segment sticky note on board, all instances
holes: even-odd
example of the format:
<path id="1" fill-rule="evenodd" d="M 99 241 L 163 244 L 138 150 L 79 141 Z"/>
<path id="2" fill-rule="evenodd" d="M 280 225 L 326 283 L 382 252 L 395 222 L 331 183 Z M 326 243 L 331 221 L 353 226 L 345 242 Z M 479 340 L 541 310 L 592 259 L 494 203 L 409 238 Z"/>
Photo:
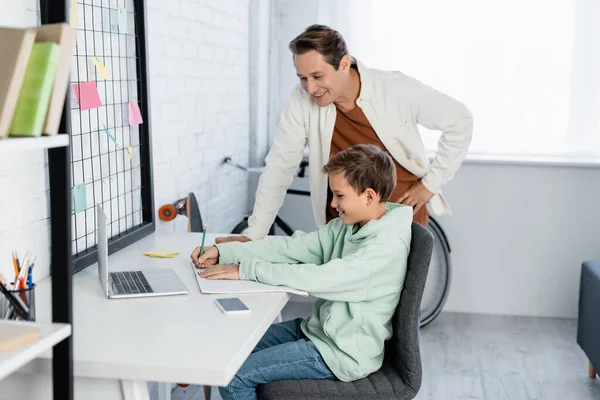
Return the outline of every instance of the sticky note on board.
<path id="1" fill-rule="evenodd" d="M 104 18 L 103 23 L 103 30 L 107 33 L 119 33 L 118 16 L 118 7 L 111 4 L 107 10 L 103 10 L 103 13 L 108 13 L 108 18 Z"/>
<path id="2" fill-rule="evenodd" d="M 128 33 L 128 17 L 127 10 L 124 8 L 119 8 L 118 13 L 118 19 L 119 33 Z"/>
<path id="3" fill-rule="evenodd" d="M 115 138 L 110 132 L 106 126 L 107 125 L 103 124 L 104 131 L 105 133 L 112 142 L 114 143 L 117 148 L 119 148 L 118 144 Z"/>
<path id="4" fill-rule="evenodd" d="M 129 110 L 129 125 L 138 125 L 143 123 L 143 118 L 142 120 L 141 112 L 137 103 L 137 101 L 130 101 L 128 106 Z"/>
<path id="5" fill-rule="evenodd" d="M 102 104 L 100 100 L 95 81 L 91 81 L 87 82 L 84 82 L 77 84 L 72 85 L 75 95 L 80 106 L 81 111 L 87 110 L 100 107 Z"/>
<path id="6" fill-rule="evenodd" d="M 78 20 L 77 1 L 75 0 L 71 0 L 70 5 L 70 17 L 69 22 L 70 20 L 70 26 L 75 29 L 77 29 L 78 25 Z"/>
<path id="7" fill-rule="evenodd" d="M 108 79 L 109 75 L 108 71 L 100 59 L 99 59 L 95 56 L 93 56 L 92 59 L 101 78 L 104 79 Z"/>
<path id="8" fill-rule="evenodd" d="M 74 200 L 74 204 L 75 212 L 78 213 L 87 209 L 87 203 L 86 184 L 77 184 L 73 189 Z"/>
<path id="9" fill-rule="evenodd" d="M 127 146 L 126 150 L 127 150 L 129 157 L 131 161 L 132 167 L 134 168 L 136 167 L 135 164 L 133 157 L 133 151 L 131 147 L 129 146 Z"/>

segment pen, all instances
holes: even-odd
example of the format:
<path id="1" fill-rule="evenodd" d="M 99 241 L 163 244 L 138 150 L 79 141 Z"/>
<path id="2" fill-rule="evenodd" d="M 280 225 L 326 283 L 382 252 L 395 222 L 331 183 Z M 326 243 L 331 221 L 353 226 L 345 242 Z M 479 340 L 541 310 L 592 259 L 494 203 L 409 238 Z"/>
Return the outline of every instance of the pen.
<path id="1" fill-rule="evenodd" d="M 28 271 L 27 280 L 27 285 L 30 289 L 33 285 L 32 278 L 32 272 L 34 264 L 32 263 L 29 267 Z"/>
<path id="2" fill-rule="evenodd" d="M 17 256 L 14 250 L 12 253 L 13 265 L 15 273 L 15 282 L 17 279 L 20 271 L 19 269 L 17 257 Z"/>
<path id="3" fill-rule="evenodd" d="M 21 268 L 20 263 L 17 252 L 15 252 L 15 257 L 17 268 L 20 274 L 21 271 Z"/>
<path id="4" fill-rule="evenodd" d="M 31 288 L 33 286 L 32 273 L 33 268 L 35 264 L 37 257 L 30 257 L 28 264 L 27 263 L 28 267 L 27 273 L 25 277 L 27 287 Z"/>
<path id="5" fill-rule="evenodd" d="M 205 239 L 205 238 L 207 231 L 206 226 L 203 230 L 202 243 L 201 242 L 200 254 L 198 255 L 202 256 L 204 247 Z"/>

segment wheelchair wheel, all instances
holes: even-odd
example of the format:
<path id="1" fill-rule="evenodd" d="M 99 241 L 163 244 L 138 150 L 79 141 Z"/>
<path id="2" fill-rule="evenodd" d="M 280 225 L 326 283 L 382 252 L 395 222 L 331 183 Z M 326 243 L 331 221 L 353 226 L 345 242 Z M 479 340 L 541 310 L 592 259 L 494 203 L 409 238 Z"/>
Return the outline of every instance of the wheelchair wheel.
<path id="1" fill-rule="evenodd" d="M 449 243 L 443 230 L 439 224 L 434 218 L 430 217 L 427 229 L 434 235 L 434 245 L 432 257 L 421 303 L 421 327 L 425 326 L 433 321 L 440 313 L 447 299 L 449 293 L 451 281 L 451 267 L 450 248 Z"/>

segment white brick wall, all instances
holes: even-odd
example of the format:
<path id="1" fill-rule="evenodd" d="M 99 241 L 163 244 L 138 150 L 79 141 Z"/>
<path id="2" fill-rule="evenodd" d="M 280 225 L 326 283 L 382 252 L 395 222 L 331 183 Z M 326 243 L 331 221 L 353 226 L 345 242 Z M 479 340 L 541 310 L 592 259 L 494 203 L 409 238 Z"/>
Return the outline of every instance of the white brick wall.
<path id="1" fill-rule="evenodd" d="M 249 40 L 249 0 L 169 0 L 149 0 L 148 5 L 148 33 L 151 117 L 153 141 L 155 208 L 174 201 L 192 191 L 197 195 L 204 222 L 211 231 L 228 232 L 241 219 L 247 209 L 247 176 L 242 172 L 220 164 L 227 155 L 244 164 L 248 163 L 249 145 Z M 38 256 L 36 271 L 38 279 L 48 275 L 49 251 L 48 189 L 45 151 L 28 151 L 20 153 L 0 152 L 0 273 L 10 278 L 12 267 L 10 259 L 11 249 L 17 249 L 21 255 L 30 250 Z M 39 23 L 38 1 L 34 0 L 0 0 L 0 26 L 32 26 Z M 186 217 L 178 217 L 174 223 L 158 222 L 158 229 L 185 230 L 187 225 Z"/>
<path id="2" fill-rule="evenodd" d="M 229 232 L 247 211 L 247 175 L 221 163 L 228 155 L 241 164 L 247 164 L 249 152 L 249 0 L 149 0 L 148 5 L 148 40 L 155 193 L 155 208 L 194 192 L 199 202 L 203 221 L 210 231 Z M 166 223 L 158 220 L 158 230 L 187 230 L 186 217 L 178 217 L 174 222 Z"/>

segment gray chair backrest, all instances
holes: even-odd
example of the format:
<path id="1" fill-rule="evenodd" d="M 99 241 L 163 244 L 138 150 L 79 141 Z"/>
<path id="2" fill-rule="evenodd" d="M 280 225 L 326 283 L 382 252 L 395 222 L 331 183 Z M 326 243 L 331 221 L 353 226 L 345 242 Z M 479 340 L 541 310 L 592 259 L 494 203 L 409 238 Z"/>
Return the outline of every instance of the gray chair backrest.
<path id="1" fill-rule="evenodd" d="M 420 224 L 412 222 L 412 236 L 406 277 L 398 306 L 392 319 L 393 329 L 393 336 L 386 344 L 386 361 L 393 365 L 405 385 L 416 394 L 420 389 L 422 377 L 422 370 L 419 346 L 419 320 L 418 315 L 433 250 L 434 239 L 432 234 Z"/>

